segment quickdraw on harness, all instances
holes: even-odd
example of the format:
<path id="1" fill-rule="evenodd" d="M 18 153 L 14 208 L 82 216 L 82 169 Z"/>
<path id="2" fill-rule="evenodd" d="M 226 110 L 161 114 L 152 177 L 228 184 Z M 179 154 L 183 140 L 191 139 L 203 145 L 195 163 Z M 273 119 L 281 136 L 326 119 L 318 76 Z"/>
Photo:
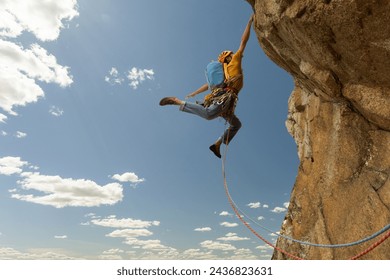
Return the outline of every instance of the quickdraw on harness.
<path id="1" fill-rule="evenodd" d="M 204 101 L 203 106 L 207 108 L 212 104 L 215 103 L 222 106 L 222 117 L 227 118 L 231 117 L 234 113 L 235 108 L 238 100 L 238 90 L 237 90 L 231 86 L 234 82 L 242 77 L 242 75 L 237 75 L 237 76 L 227 79 L 220 85 L 213 88 L 210 94 L 206 95 Z"/>

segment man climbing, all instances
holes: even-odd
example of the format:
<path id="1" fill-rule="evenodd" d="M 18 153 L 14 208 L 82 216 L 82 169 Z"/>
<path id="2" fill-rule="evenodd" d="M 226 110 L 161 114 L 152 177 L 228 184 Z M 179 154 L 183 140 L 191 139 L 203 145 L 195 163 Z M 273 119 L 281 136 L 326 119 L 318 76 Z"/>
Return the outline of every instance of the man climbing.
<path id="1" fill-rule="evenodd" d="M 240 46 L 236 52 L 228 51 L 224 51 L 218 56 L 218 60 L 223 67 L 223 73 L 224 79 L 222 83 L 213 87 L 208 78 L 208 83 L 204 84 L 200 88 L 186 96 L 186 99 L 197 95 L 210 89 L 211 93 L 206 95 L 202 104 L 192 103 L 181 100 L 175 97 L 166 97 L 160 100 L 160 106 L 171 105 L 179 105 L 180 110 L 185 112 L 194 114 L 208 120 L 214 119 L 218 117 L 223 117 L 229 123 L 229 127 L 225 130 L 222 136 L 212 145 L 208 148 L 218 157 L 221 158 L 220 147 L 223 142 L 226 146 L 231 141 L 241 127 L 241 123 L 234 112 L 238 97 L 239 92 L 243 86 L 243 76 L 241 64 L 244 51 L 250 35 L 250 29 L 255 15 L 252 15 L 249 20 L 245 29 L 242 35 Z M 206 76 L 208 75 L 206 70 Z"/>

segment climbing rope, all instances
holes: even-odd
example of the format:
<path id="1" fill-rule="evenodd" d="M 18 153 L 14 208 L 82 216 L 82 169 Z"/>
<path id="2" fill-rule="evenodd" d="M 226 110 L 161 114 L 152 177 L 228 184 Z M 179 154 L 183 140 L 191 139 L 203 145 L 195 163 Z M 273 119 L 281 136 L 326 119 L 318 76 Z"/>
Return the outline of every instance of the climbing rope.
<path id="1" fill-rule="evenodd" d="M 304 259 L 294 255 L 276 246 L 256 232 L 243 218 L 235 204 L 229 192 L 229 190 L 226 177 L 225 166 L 226 157 L 228 148 L 228 144 L 226 144 L 225 152 L 224 153 L 222 163 L 222 172 L 224 183 L 224 188 L 230 205 L 236 215 L 239 219 L 254 235 L 267 244 L 276 250 L 293 259 L 300 260 L 304 260 Z"/>
<path id="2" fill-rule="evenodd" d="M 370 252 L 371 251 L 381 244 L 388 238 L 390 237 L 390 231 L 388 231 L 382 238 L 373 244 L 365 250 L 362 252 L 351 258 L 351 260 L 355 260 Z"/>
<path id="3" fill-rule="evenodd" d="M 222 172 L 224 183 L 224 188 L 230 205 L 234 212 L 239 219 L 254 235 L 267 244 L 276 250 L 293 259 L 302 260 L 303 259 L 284 250 L 274 245 L 269 241 L 255 231 L 245 220 L 243 216 L 247 218 L 265 230 L 275 234 L 280 237 L 300 244 L 305 245 L 326 248 L 339 248 L 353 246 L 364 243 L 375 238 L 384 233 L 388 231 L 382 238 L 370 246 L 362 252 L 352 257 L 351 260 L 355 260 L 359 258 L 368 253 L 384 242 L 386 239 L 390 237 L 390 224 L 389 224 L 377 232 L 367 237 L 357 241 L 343 244 L 319 244 L 307 242 L 295 239 L 289 236 L 282 235 L 274 232 L 256 222 L 247 215 L 239 208 L 230 195 L 226 177 L 225 166 L 226 159 L 228 147 L 228 140 L 227 142 L 225 150 L 222 161 Z M 230 130 L 228 130 L 227 139 L 229 139 L 229 134 Z"/>
<path id="4" fill-rule="evenodd" d="M 366 242 L 373 239 L 389 230 L 390 228 L 390 224 L 384 227 L 380 230 L 369 236 L 354 242 L 339 244 L 324 244 L 312 243 L 292 238 L 292 237 L 285 235 L 283 235 L 273 231 L 254 220 L 237 206 L 237 205 L 232 199 L 232 201 L 239 212 L 249 220 L 261 228 L 268 232 L 278 236 L 279 237 L 298 243 L 305 245 L 316 247 L 331 248 L 337 248 L 348 247 L 358 245 Z"/>

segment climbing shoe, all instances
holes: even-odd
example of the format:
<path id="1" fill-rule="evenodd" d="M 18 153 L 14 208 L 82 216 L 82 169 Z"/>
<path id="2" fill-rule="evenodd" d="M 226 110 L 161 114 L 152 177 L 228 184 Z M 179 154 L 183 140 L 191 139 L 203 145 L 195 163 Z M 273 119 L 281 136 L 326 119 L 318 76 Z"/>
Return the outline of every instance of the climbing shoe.
<path id="1" fill-rule="evenodd" d="M 180 100 L 179 100 L 175 97 L 166 97 L 161 99 L 159 104 L 160 106 L 171 105 L 181 105 Z"/>
<path id="2" fill-rule="evenodd" d="M 216 156 L 219 158 L 221 158 L 220 149 L 220 145 L 214 144 L 209 147 L 209 148 L 215 155 Z"/>

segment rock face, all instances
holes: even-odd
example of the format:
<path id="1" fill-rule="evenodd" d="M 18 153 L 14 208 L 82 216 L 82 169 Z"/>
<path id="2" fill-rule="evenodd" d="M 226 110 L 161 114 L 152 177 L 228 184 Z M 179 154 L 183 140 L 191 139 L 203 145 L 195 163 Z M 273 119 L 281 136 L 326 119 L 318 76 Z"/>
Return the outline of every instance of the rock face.
<path id="1" fill-rule="evenodd" d="M 339 244 L 359 240 L 376 232 L 390 223 L 390 0 L 247 0 L 253 7 L 256 15 L 254 25 L 260 45 L 269 57 L 293 76 L 296 85 L 288 102 L 287 129 L 296 141 L 300 163 L 298 174 L 291 196 L 290 206 L 280 232 L 300 240 L 325 244 Z M 334 249 L 328 249 L 306 246 L 279 238 L 276 246 L 305 259 L 348 259 L 363 251 L 375 242 L 378 238 L 357 246 Z M 361 259 L 390 259 L 390 238 L 366 255 Z M 275 251 L 272 259 L 287 259 L 284 255 Z"/>

